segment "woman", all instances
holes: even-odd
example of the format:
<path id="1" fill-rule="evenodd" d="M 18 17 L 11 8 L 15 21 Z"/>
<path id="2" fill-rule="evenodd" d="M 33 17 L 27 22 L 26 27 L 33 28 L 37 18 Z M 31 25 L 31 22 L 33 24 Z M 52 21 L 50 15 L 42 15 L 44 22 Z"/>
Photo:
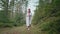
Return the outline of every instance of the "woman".
<path id="1" fill-rule="evenodd" d="M 31 13 L 30 9 L 28 9 L 26 17 L 26 24 L 28 31 L 31 26 Z"/>

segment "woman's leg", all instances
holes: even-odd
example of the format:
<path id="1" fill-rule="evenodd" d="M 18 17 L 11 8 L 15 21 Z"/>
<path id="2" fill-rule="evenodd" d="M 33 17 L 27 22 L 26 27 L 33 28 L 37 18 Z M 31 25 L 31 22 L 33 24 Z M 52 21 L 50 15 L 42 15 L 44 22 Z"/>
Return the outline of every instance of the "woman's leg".
<path id="1" fill-rule="evenodd" d="M 31 19 L 28 17 L 26 17 L 26 21 L 27 29 L 30 30 L 31 24 Z"/>
<path id="2" fill-rule="evenodd" d="M 26 27 L 28 28 L 26 29 L 30 30 L 31 25 L 30 25 Z"/>

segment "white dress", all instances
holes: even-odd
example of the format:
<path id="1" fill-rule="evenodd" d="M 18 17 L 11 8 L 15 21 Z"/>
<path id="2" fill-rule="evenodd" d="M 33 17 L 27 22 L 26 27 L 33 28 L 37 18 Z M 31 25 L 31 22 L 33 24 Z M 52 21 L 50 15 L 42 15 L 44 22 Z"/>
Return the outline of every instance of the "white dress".
<path id="1" fill-rule="evenodd" d="M 30 18 L 27 12 L 26 19 L 26 26 L 29 26 L 31 23 L 31 12 L 30 14 Z"/>

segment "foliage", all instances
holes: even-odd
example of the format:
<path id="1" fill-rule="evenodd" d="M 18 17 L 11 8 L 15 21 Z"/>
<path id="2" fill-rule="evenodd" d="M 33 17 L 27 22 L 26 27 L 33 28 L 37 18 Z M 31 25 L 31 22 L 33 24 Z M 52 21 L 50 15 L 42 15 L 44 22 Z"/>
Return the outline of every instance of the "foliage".
<path id="1" fill-rule="evenodd" d="M 26 17 L 22 14 L 24 14 L 22 8 L 23 4 L 25 6 L 24 4 L 26 4 L 26 8 L 25 9 L 27 9 L 27 0 L 22 0 L 24 1 L 20 0 L 0 0 L 0 27 L 8 27 L 19 26 L 23 25 L 25 22 L 25 18 L 23 17 Z M 21 1 L 22 1 L 22 2 L 21 3 Z M 18 11 L 18 9 L 19 9 L 19 10 Z M 25 11 L 26 11 L 27 10 L 25 10 Z"/>
<path id="2" fill-rule="evenodd" d="M 32 24 L 38 25 L 38 26 L 41 30 L 42 31 L 47 31 L 48 33 L 49 34 L 59 33 L 60 31 L 59 27 L 60 29 L 60 22 L 59 24 L 60 20 L 60 8 L 58 7 L 60 7 L 59 3 L 60 5 L 60 0 L 52 0 L 50 4 L 49 1 L 45 0 L 46 1 L 40 0 L 39 0 L 39 4 L 35 11 L 35 14 L 32 22 L 34 23 Z"/>

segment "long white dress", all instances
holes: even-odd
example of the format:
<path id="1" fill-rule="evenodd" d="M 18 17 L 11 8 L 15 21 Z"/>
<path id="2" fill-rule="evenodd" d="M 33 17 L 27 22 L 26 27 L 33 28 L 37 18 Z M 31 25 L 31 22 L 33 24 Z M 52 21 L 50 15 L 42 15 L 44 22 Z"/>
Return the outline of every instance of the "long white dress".
<path id="1" fill-rule="evenodd" d="M 30 26 L 31 22 L 31 12 L 29 15 L 27 12 L 26 19 L 26 26 Z"/>

